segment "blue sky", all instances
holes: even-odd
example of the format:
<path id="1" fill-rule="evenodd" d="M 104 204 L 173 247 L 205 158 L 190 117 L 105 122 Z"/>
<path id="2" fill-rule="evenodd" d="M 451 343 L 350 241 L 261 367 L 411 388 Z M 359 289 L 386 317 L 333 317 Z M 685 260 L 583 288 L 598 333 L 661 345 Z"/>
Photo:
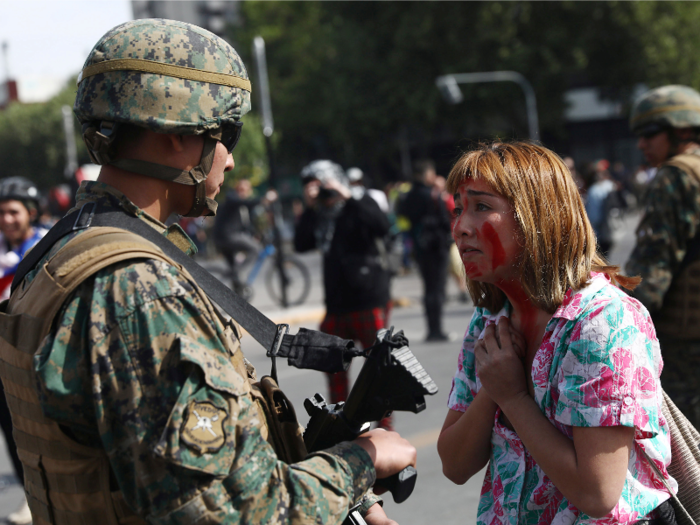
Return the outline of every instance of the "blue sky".
<path id="1" fill-rule="evenodd" d="M 7 62 L 0 53 L 0 81 L 4 81 L 7 66 L 11 77 L 18 80 L 20 85 L 20 98 L 27 102 L 40 100 L 80 70 L 87 55 L 94 44 L 103 34 L 116 25 L 132 18 L 131 3 L 127 0 L 0 0 L 0 43 L 8 42 Z"/>

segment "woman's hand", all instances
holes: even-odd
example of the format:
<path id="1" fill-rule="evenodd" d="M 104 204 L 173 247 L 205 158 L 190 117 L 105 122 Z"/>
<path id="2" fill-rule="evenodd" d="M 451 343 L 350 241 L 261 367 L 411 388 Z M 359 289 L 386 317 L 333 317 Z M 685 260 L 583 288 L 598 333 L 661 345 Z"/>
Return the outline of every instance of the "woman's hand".
<path id="1" fill-rule="evenodd" d="M 529 394 L 523 362 L 526 352 L 526 345 L 523 337 L 511 327 L 510 322 L 507 318 L 503 317 L 498 320 L 497 326 L 492 324 L 485 329 L 484 336 L 475 346 L 475 353 L 477 373 L 483 387 L 492 399 L 502 408 L 509 402 Z"/>

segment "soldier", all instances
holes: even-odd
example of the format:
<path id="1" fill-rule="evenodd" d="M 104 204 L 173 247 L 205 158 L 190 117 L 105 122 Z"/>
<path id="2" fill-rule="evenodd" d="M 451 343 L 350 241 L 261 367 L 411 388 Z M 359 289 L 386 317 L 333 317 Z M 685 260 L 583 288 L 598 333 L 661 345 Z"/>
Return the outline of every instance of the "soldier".
<path id="1" fill-rule="evenodd" d="M 696 427 L 700 427 L 700 276 L 700 155 L 700 93 L 686 86 L 670 85 L 649 91 L 635 104 L 630 121 L 631 129 L 638 137 L 638 146 L 651 166 L 659 168 L 646 191 L 643 216 L 637 230 L 637 243 L 626 266 L 627 275 L 640 275 L 643 279 L 641 283 L 631 294 L 645 305 L 652 315 L 664 361 L 662 380 L 663 386 L 677 405 Z"/>
<path id="2" fill-rule="evenodd" d="M 0 317 L 0 370 L 13 416 L 16 438 L 25 473 L 25 488 L 35 525 L 81 523 L 305 523 L 341 523 L 353 502 L 361 498 L 375 482 L 415 463 L 415 449 L 396 433 L 376 430 L 289 464 L 280 460 L 268 441 L 267 414 L 254 402 L 248 377 L 255 375 L 240 350 L 240 326 L 211 302 L 187 270 L 143 237 L 112 227 L 84 228 L 94 210 L 110 210 L 107 216 L 149 225 L 187 253 L 193 252 L 193 243 L 176 224 L 167 229 L 163 222 L 173 213 L 195 217 L 216 213 L 215 197 L 234 162 L 231 153 L 241 132 L 241 117 L 250 109 L 250 82 L 237 51 L 217 36 L 191 24 L 157 19 L 128 22 L 112 29 L 94 46 L 81 73 L 74 108 L 93 160 L 103 165 L 97 182 L 84 182 L 78 191 L 76 208 L 81 210 L 71 233 L 56 243 L 18 285 Z M 366 499 L 369 523 L 391 523 L 373 497 Z"/>

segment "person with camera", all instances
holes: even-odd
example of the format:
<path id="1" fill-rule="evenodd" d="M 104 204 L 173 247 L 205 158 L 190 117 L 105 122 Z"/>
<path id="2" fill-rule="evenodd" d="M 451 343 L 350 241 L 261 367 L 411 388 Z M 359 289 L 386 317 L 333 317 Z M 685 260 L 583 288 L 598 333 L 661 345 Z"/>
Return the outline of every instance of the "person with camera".
<path id="1" fill-rule="evenodd" d="M 388 217 L 370 195 L 361 188 L 351 188 L 345 173 L 339 165 L 327 160 L 317 160 L 305 167 L 301 174 L 303 186 L 305 208 L 296 225 L 294 241 L 295 249 L 302 252 L 318 249 L 323 253 L 323 279 L 325 295 L 326 315 L 320 326 L 321 331 L 360 342 L 365 349 L 374 344 L 377 331 L 388 326 L 390 295 L 390 275 L 384 241 L 390 230 Z M 348 372 L 328 374 L 331 403 L 346 400 L 349 391 Z M 385 428 L 391 428 L 390 417 L 379 422 Z"/>

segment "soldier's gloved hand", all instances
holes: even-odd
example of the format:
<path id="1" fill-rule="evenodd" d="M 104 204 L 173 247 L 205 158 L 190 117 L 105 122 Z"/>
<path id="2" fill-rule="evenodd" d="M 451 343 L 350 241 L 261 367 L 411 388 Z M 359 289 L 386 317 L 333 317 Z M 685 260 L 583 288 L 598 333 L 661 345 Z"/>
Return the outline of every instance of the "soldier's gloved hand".
<path id="1" fill-rule="evenodd" d="M 391 476 L 399 472 L 409 465 L 415 467 L 417 455 L 416 449 L 405 439 L 400 436 L 397 432 L 389 431 L 382 429 L 375 429 L 361 435 L 354 441 L 368 452 L 374 464 L 377 476 L 377 479 L 383 479 Z M 375 488 L 377 494 L 382 493 Z"/>
<path id="2" fill-rule="evenodd" d="M 368 525 L 398 525 L 398 523 L 387 516 L 381 504 L 377 503 L 370 507 L 365 515 L 364 519 Z"/>

